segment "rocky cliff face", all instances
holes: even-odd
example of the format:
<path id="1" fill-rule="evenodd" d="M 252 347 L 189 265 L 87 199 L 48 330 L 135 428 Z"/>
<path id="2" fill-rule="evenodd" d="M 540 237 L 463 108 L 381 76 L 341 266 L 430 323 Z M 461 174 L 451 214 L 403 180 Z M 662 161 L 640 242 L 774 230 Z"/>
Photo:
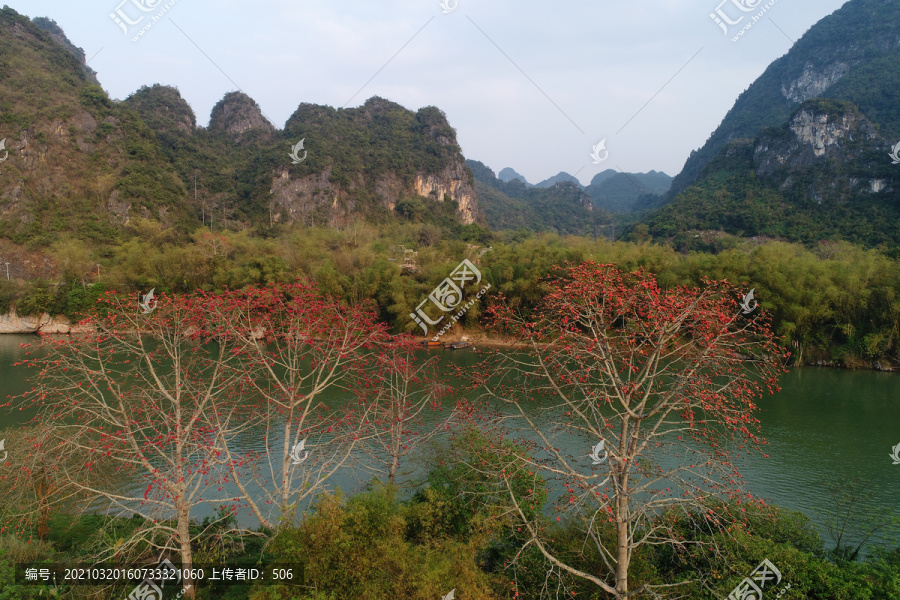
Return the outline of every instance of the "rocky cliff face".
<path id="1" fill-rule="evenodd" d="M 321 173 L 299 178 L 292 178 L 288 169 L 284 169 L 274 178 L 271 190 L 271 216 L 273 223 L 298 222 L 307 226 L 336 225 L 344 224 L 355 207 L 348 194 L 330 182 L 331 169 L 327 169 Z"/>
<path id="2" fill-rule="evenodd" d="M 299 178 L 292 177 L 289 169 L 284 168 L 276 174 L 270 190 L 273 222 L 299 222 L 309 226 L 326 224 L 336 226 L 344 225 L 357 209 L 356 195 L 365 192 L 370 183 L 363 177 L 356 178 L 347 188 L 333 182 L 331 167 L 320 173 Z M 374 191 L 380 206 L 387 211 L 393 211 L 400 199 L 413 195 L 440 201 L 450 198 L 457 206 L 457 214 L 461 224 L 475 223 L 478 216 L 478 204 L 473 184 L 469 181 L 466 169 L 453 164 L 439 174 L 417 173 L 412 186 L 406 185 L 393 173 L 381 174 L 374 183 Z"/>
<path id="3" fill-rule="evenodd" d="M 341 225 L 355 213 L 373 217 L 394 211 L 399 201 L 417 197 L 430 201 L 454 203 L 458 223 L 471 224 L 480 219 L 473 177 L 456 142 L 456 135 L 443 113 L 434 107 L 427 107 L 415 112 L 376 96 L 359 108 L 341 109 L 309 104 L 301 105 L 285 126 L 284 149 L 278 156 L 282 164 L 274 169 L 270 191 L 270 214 L 272 222 L 295 222 Z M 299 164 L 287 159 L 287 149 L 301 140 L 305 141 Z"/>
<path id="4" fill-rule="evenodd" d="M 758 176 L 777 183 L 781 192 L 792 191 L 820 203 L 827 199 L 839 201 L 859 194 L 892 192 L 890 173 L 884 167 L 889 163 L 888 154 L 891 144 L 879 134 L 878 129 L 852 104 L 819 100 L 805 102 L 793 116 L 785 130 L 764 132 L 757 140 L 753 152 Z"/>
<path id="5" fill-rule="evenodd" d="M 697 248 L 696 232 L 719 231 L 747 238 L 759 236 L 812 244 L 828 239 L 840 239 L 871 247 L 900 245 L 900 171 L 890 156 L 893 143 L 882 135 L 882 130 L 853 103 L 816 98 L 803 103 L 782 127 L 766 128 L 757 138 L 733 140 L 722 149 L 694 183 L 670 203 L 644 220 L 655 238 L 668 238 L 684 251 Z"/>
<path id="6" fill-rule="evenodd" d="M 793 80 L 782 84 L 781 91 L 785 99 L 793 103 L 799 104 L 809 99 L 821 96 L 833 85 L 850 72 L 850 63 L 838 61 L 833 63 L 825 65 L 818 69 L 812 64 L 807 64 L 801 74 Z M 859 61 L 853 61 L 854 65 Z"/>
<path id="7" fill-rule="evenodd" d="M 209 126 L 209 130 L 214 133 L 223 132 L 233 138 L 238 139 L 248 132 L 257 131 L 266 134 L 273 134 L 277 130 L 264 116 L 258 104 L 248 96 L 240 92 L 231 92 L 216 104 L 212 111 Z"/>
<path id="8" fill-rule="evenodd" d="M 786 55 L 774 61 L 758 79 L 742 94 L 703 147 L 691 154 L 682 171 L 676 178 L 667 199 L 672 199 L 697 179 L 702 171 L 731 140 L 742 138 L 754 139 L 767 127 L 782 127 L 801 103 L 813 98 L 824 97 L 835 100 L 853 102 L 884 131 L 900 134 L 900 114 L 889 106 L 896 105 L 895 92 L 900 76 L 900 3 L 895 0 L 849 0 L 844 6 L 815 25 L 798 40 Z"/>
<path id="9" fill-rule="evenodd" d="M 415 184 L 415 193 L 422 197 L 442 200 L 447 196 L 457 204 L 459 219 L 462 224 L 471 224 L 475 222 L 478 212 L 476 193 L 468 171 L 464 164 L 459 162 L 448 166 L 439 174 L 433 174 L 417 173 Z"/>

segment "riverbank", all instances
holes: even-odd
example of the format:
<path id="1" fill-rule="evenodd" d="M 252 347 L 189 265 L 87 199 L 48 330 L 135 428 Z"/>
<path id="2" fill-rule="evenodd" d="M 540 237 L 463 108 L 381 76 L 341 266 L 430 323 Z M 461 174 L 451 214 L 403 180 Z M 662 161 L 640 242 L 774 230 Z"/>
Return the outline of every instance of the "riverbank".
<path id="1" fill-rule="evenodd" d="M 0 334 L 66 334 L 84 332 L 90 329 L 73 323 L 63 315 L 52 317 L 46 312 L 36 316 L 19 316 L 13 311 L 6 314 L 0 314 Z"/>
<path id="2" fill-rule="evenodd" d="M 868 370 L 882 372 L 900 372 L 900 361 L 891 361 L 886 359 L 868 360 L 852 357 L 846 360 L 832 360 L 815 353 L 811 353 L 811 357 L 801 362 L 789 365 L 795 367 L 818 367 L 849 370 Z M 482 330 L 473 330 L 469 331 L 455 330 L 439 338 L 442 343 L 459 342 L 464 337 L 475 347 L 480 347 L 488 349 L 526 349 L 530 346 L 512 338 L 492 336 Z M 431 338 L 423 338 L 424 341 Z"/>
<path id="3" fill-rule="evenodd" d="M 36 316 L 20 316 L 12 311 L 6 314 L 0 314 L 0 334 L 63 334 L 82 333 L 90 331 L 89 327 L 73 323 L 64 315 L 52 316 L 46 312 Z M 853 357 L 840 360 L 833 360 L 816 353 L 810 353 L 810 358 L 791 366 L 811 366 L 840 369 L 857 370 L 869 370 L 883 372 L 900 372 L 900 362 L 885 359 L 869 360 Z M 443 343 L 460 342 L 464 336 L 473 346 L 493 349 L 525 349 L 529 346 L 512 338 L 491 335 L 482 330 L 465 331 L 460 329 L 455 329 L 442 336 L 439 340 Z"/>

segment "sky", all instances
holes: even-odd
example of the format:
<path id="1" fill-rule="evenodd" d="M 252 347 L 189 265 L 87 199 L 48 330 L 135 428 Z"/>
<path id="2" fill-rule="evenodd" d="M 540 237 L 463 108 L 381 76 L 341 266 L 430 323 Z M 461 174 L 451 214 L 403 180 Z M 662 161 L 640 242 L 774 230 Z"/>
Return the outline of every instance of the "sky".
<path id="1" fill-rule="evenodd" d="M 702 146 L 741 93 L 816 22 L 841 7 L 845 0 L 555 0 L 551 2 L 501 0 L 252 0 L 4 0 L 9 7 L 29 17 L 46 16 L 56 21 L 75 45 L 81 47 L 110 97 L 123 100 L 142 86 L 158 83 L 176 87 L 193 109 L 200 125 L 207 125 L 212 107 L 229 91 L 241 90 L 253 98 L 276 127 L 281 128 L 301 102 L 353 108 L 376 94 L 414 110 L 433 104 L 446 113 L 466 157 L 481 161 L 497 172 L 511 166 L 534 184 L 565 170 L 586 184 L 598 173 L 610 168 L 628 172 L 662 171 L 677 175 L 691 151 Z M 736 42 L 731 39 L 747 24 L 751 25 Z M 724 25 L 718 25 L 710 14 L 718 14 Z"/>

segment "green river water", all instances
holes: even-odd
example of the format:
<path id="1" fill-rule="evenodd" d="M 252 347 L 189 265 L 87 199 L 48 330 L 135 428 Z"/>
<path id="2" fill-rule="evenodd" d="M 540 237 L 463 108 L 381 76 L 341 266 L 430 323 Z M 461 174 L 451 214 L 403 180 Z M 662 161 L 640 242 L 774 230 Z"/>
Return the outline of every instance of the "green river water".
<path id="1" fill-rule="evenodd" d="M 872 496 L 871 502 L 900 516 L 900 464 L 895 465 L 890 457 L 892 447 L 900 443 L 900 374 L 815 368 L 798 368 L 783 377 L 781 382 L 782 392 L 759 401 L 763 436 L 768 442 L 766 459 L 757 453 L 739 465 L 749 491 L 775 505 L 804 512 L 821 530 L 833 508 L 833 500 L 824 487 L 823 481 L 844 483 L 859 479 Z M 0 399 L 5 403 L 8 396 L 23 393 L 29 386 L 26 370 L 12 365 L 24 358 L 27 351 L 21 345 L 38 341 L 34 336 L 0 335 Z M 442 361 L 462 366 L 476 362 L 479 355 L 469 350 L 461 351 L 438 351 Z M 0 412 L 0 428 L 23 423 L 23 415 L 3 408 Z M 893 547 L 900 546 L 900 528 L 884 531 L 879 541 Z"/>

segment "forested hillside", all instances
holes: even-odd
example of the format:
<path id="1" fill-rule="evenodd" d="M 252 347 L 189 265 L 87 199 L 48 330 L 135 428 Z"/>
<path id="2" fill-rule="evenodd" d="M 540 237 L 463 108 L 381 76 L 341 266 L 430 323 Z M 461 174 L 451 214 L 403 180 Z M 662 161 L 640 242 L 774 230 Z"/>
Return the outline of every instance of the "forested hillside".
<path id="1" fill-rule="evenodd" d="M 505 182 L 496 177 L 492 170 L 479 161 L 468 160 L 467 164 L 474 175 L 481 208 L 488 226 L 495 230 L 516 230 L 523 229 L 535 232 L 550 231 L 565 235 L 577 235 L 596 236 L 604 234 L 613 222 L 611 215 L 603 210 L 595 209 L 593 199 L 581 189 L 580 185 L 569 181 L 561 181 L 546 187 L 530 185 L 517 177 Z"/>
<path id="2" fill-rule="evenodd" d="M 816 24 L 797 41 L 786 55 L 773 62 L 759 78 L 742 94 L 703 147 L 691 155 L 673 184 L 669 200 L 696 181 L 703 170 L 731 140 L 739 138 L 755 138 L 767 127 L 782 127 L 801 104 L 812 98 L 820 97 L 853 102 L 879 128 L 882 136 L 900 141 L 900 62 L 897 58 L 900 51 L 900 0 L 850 0 L 844 6 Z"/>
<path id="3" fill-rule="evenodd" d="M 852 103 L 816 99 L 803 102 L 785 126 L 765 129 L 755 140 L 739 139 L 731 141 L 704 170 L 696 182 L 645 221 L 653 238 L 671 240 L 680 249 L 702 249 L 706 246 L 700 234 L 709 231 L 721 231 L 743 237 L 763 236 L 812 244 L 825 239 L 840 239 L 871 247 L 896 248 L 900 242 L 900 171 L 889 156 L 890 144 L 880 133 L 880 129 Z"/>
<path id="4" fill-rule="evenodd" d="M 233 229 L 257 229 L 290 222 L 341 224 L 359 218 L 375 222 L 397 219 L 427 220 L 445 227 L 468 225 L 480 220 L 471 173 L 467 171 L 454 131 L 441 111 L 431 106 L 414 112 L 377 97 L 358 108 L 339 109 L 302 103 L 281 131 L 266 119 L 256 102 L 241 93 L 229 93 L 213 108 L 209 128 L 198 127 L 195 114 L 176 89 L 155 84 L 141 88 L 120 104 L 111 100 L 84 63 L 84 55 L 52 20 L 40 19 L 32 21 L 5 7 L 0 15 L 0 139 L 5 138 L 9 156 L 0 170 L 0 235 L 21 244 L 45 246 L 68 236 L 98 244 L 123 241 L 135 233 L 127 229 L 140 218 L 185 231 L 210 223 Z M 299 161 L 290 157 L 296 147 Z"/>

